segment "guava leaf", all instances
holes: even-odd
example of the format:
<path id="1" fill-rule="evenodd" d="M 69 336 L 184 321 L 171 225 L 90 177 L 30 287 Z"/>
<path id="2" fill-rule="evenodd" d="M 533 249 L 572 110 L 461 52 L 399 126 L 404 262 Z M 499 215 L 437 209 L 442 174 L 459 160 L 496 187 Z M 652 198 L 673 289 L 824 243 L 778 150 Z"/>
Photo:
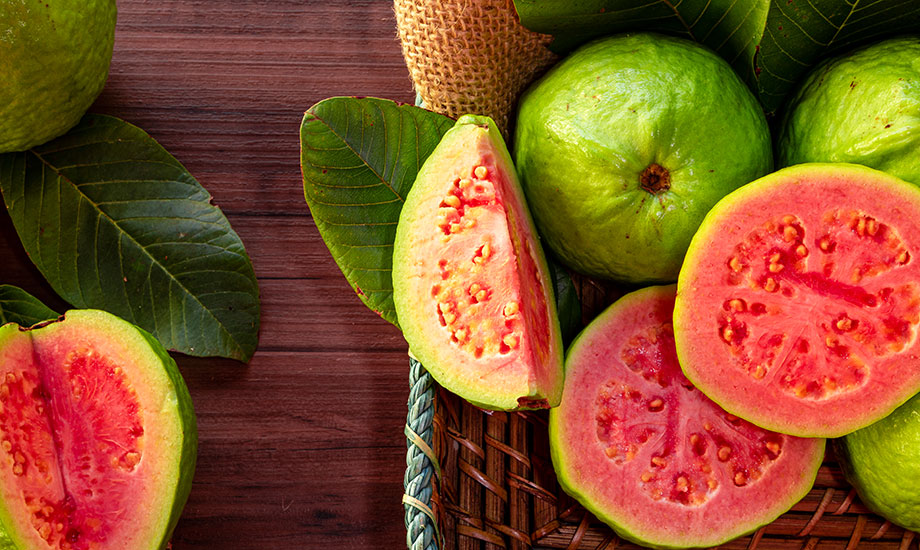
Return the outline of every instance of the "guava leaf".
<path id="1" fill-rule="evenodd" d="M 304 195 L 317 228 L 343 274 L 363 302 L 384 319 L 398 326 L 392 295 L 392 250 L 399 213 L 419 169 L 454 121 L 447 117 L 410 105 L 401 105 L 387 99 L 336 97 L 324 100 L 311 107 L 305 114 L 300 131 Z"/>
<path id="2" fill-rule="evenodd" d="M 59 314 L 48 307 L 32 295 L 18 287 L 10 285 L 0 285 L 0 325 L 8 323 L 15 323 L 25 328 L 46 320 L 58 318 Z"/>
<path id="3" fill-rule="evenodd" d="M 753 46 L 762 34 L 767 16 L 770 0 L 515 0 L 515 5 L 523 25 L 532 30 L 556 36 L 553 49 L 565 50 L 592 38 L 619 32 L 646 30 L 671 34 L 704 43 L 728 59 L 748 50 L 753 51 Z"/>
<path id="4" fill-rule="evenodd" d="M 787 95 L 814 65 L 833 54 L 842 52 L 857 46 L 904 33 L 920 31 L 920 3 L 915 0 L 773 0 L 759 47 L 759 53 L 754 56 L 753 69 L 748 70 L 747 79 L 753 78 L 759 98 L 767 111 L 773 111 L 781 107 Z"/>
<path id="5" fill-rule="evenodd" d="M 548 257 L 547 261 L 554 283 L 554 292 L 557 310 L 563 341 L 566 347 L 582 328 L 582 307 L 573 280 L 565 268 L 553 258 Z"/>
<path id="6" fill-rule="evenodd" d="M 75 307 L 104 309 L 152 333 L 165 347 L 194 356 L 223 356 L 247 362 L 257 346 L 260 315 L 258 286 L 251 262 L 241 241 L 207 191 L 167 151 L 142 130 L 114 117 L 87 114 L 76 127 L 62 137 L 25 152 L 0 155 L 0 191 L 26 252 L 57 293 Z"/>
<path id="7" fill-rule="evenodd" d="M 622 31 L 655 31 L 683 37 L 705 44 L 727 60 L 755 92 L 767 112 L 775 111 L 802 76 L 820 60 L 836 52 L 895 34 L 920 30 L 920 3 L 913 0 L 558 0 L 514 0 L 522 23 L 528 29 L 557 36 L 552 47 L 558 51 L 565 51 L 591 38 Z"/>

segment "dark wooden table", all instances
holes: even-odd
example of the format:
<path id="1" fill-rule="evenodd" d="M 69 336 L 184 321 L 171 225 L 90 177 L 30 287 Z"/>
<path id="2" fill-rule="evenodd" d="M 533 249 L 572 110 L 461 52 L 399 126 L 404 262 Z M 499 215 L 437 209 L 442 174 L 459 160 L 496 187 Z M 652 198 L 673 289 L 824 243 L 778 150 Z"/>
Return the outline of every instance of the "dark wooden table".
<path id="1" fill-rule="evenodd" d="M 299 127 L 304 110 L 319 100 L 334 95 L 371 95 L 411 102 L 413 94 L 396 35 L 392 3 L 386 0 L 120 0 L 114 55 L 107 86 L 91 111 L 118 116 L 146 130 L 184 164 L 211 193 L 245 243 L 259 280 L 262 300 L 262 326 L 259 349 L 248 366 L 228 360 L 175 356 L 195 401 L 200 436 L 198 466 L 191 495 L 173 538 L 173 549 L 250 549 L 399 548 L 404 546 L 401 498 L 405 451 L 403 432 L 408 392 L 406 346 L 399 332 L 360 304 L 336 266 L 317 232 L 304 202 L 299 163 Z M 6 212 L 0 214 L 0 282 L 21 286 L 56 308 L 65 308 L 23 252 Z"/>

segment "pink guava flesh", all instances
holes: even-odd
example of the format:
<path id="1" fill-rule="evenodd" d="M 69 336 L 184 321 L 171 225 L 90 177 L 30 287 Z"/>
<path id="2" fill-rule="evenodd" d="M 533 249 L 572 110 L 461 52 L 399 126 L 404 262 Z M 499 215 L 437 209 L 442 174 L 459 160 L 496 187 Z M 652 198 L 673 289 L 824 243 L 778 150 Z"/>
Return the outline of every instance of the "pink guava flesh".
<path id="1" fill-rule="evenodd" d="M 110 351 L 120 346 L 117 335 L 108 339 L 116 342 L 95 347 L 93 326 L 83 325 L 56 327 L 54 335 L 44 338 L 43 327 L 28 332 L 7 324 L 0 338 L 0 489 L 5 527 L 23 541 L 27 548 L 51 548 L 61 550 L 82 550 L 112 548 L 140 548 L 150 544 L 146 516 L 164 500 L 155 493 L 172 474 L 156 472 L 176 446 L 158 442 L 164 431 L 161 427 L 148 428 L 144 410 L 170 407 L 161 397 L 150 399 L 155 390 L 145 388 L 139 397 L 137 373 L 133 381 L 126 372 L 124 350 L 120 357 Z M 153 522 L 167 524 L 168 517 Z"/>
<path id="2" fill-rule="evenodd" d="M 653 287 L 627 295 L 599 316 L 575 341 L 566 360 L 566 381 L 561 405 L 549 413 L 553 461 L 562 486 L 623 537 L 645 544 L 666 547 L 712 546 L 751 531 L 783 514 L 811 488 L 823 455 L 824 439 L 804 439 L 764 430 L 721 409 L 686 380 L 677 361 L 671 320 L 676 287 Z"/>
<path id="3" fill-rule="evenodd" d="M 920 389 L 920 366 L 916 338 L 920 315 L 920 265 L 914 260 L 920 252 L 920 193 L 916 188 L 877 171 L 846 165 L 802 165 L 770 175 L 725 198 L 709 215 L 692 243 L 680 278 L 675 320 L 678 353 L 688 378 L 728 410 L 763 427 L 802 436 L 825 437 L 840 436 L 879 419 Z"/>
<path id="4" fill-rule="evenodd" d="M 437 208 L 429 211 L 439 229 L 436 239 L 417 243 L 421 256 L 436 259 L 438 269 L 420 274 L 421 284 L 429 287 L 432 300 L 428 307 L 442 329 L 443 340 L 476 360 L 477 369 L 468 371 L 469 376 L 491 379 L 490 383 L 501 385 L 508 379 L 523 376 L 548 377 L 541 367 L 548 364 L 550 328 L 541 277 L 533 252 L 519 235 L 527 233 L 520 220 L 512 217 L 505 203 L 509 198 L 507 175 L 496 166 L 494 155 L 488 151 L 478 151 L 479 156 L 458 175 L 445 180 L 446 189 Z"/>
<path id="5" fill-rule="evenodd" d="M 483 407 L 505 409 L 550 407 L 557 404 L 562 386 L 562 351 L 548 271 L 508 154 L 492 123 L 479 117 L 462 117 L 424 164 L 402 210 L 394 246 L 394 300 L 403 331 L 412 351 L 442 386 Z"/>

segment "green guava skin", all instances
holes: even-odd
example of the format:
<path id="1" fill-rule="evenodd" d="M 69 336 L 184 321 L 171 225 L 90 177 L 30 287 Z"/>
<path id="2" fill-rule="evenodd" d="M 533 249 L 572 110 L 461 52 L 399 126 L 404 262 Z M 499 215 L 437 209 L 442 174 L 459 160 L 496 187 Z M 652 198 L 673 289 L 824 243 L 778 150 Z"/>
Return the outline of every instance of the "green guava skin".
<path id="1" fill-rule="evenodd" d="M 153 541 L 157 549 L 164 550 L 170 547 L 170 541 L 190 495 L 197 462 L 198 439 L 197 420 L 189 391 L 175 361 L 164 347 L 152 334 L 138 327 L 131 325 L 149 345 L 154 354 L 160 359 L 176 394 L 183 434 L 182 446 L 179 456 L 177 484 L 174 489 L 167 527 L 158 541 Z"/>
<path id="2" fill-rule="evenodd" d="M 827 61 L 814 70 L 806 79 L 789 102 L 778 138 L 777 161 L 781 167 L 807 162 L 836 162 L 857 163 L 881 170 L 920 186 L 920 66 L 920 37 L 903 37 L 885 41 Z"/>
<path id="3" fill-rule="evenodd" d="M 836 455 L 847 479 L 857 491 L 862 502 L 874 512 L 911 531 L 920 531 L 920 395 L 917 395 L 882 420 L 834 441 Z"/>
<path id="4" fill-rule="evenodd" d="M 681 39 L 645 33 L 609 37 L 589 43 L 561 62 L 527 90 L 520 100 L 515 139 L 515 160 L 529 204 L 543 238 L 562 260 L 575 270 L 596 277 L 634 283 L 675 281 L 690 239 L 707 211 L 724 195 L 772 170 L 772 147 L 765 115 L 754 97 L 725 61 L 700 45 Z M 670 187 L 656 194 L 642 188 L 642 172 L 655 163 L 670 174 Z"/>
<path id="5" fill-rule="evenodd" d="M 66 132 L 78 122 L 105 86 L 112 54 L 117 13 L 116 0 L 3 0 L 0 4 L 0 123 L 0 153 L 25 150 L 48 141 Z"/>

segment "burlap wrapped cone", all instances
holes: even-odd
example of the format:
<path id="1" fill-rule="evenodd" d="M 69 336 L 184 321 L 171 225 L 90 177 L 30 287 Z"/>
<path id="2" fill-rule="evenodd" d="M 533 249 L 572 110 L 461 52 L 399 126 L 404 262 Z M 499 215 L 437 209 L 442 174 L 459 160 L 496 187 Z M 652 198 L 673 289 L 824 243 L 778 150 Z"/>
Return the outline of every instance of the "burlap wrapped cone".
<path id="1" fill-rule="evenodd" d="M 416 90 L 428 108 L 455 118 L 466 113 L 484 114 L 493 118 L 506 137 L 517 97 L 532 80 L 555 60 L 555 55 L 546 48 L 552 37 L 529 31 L 520 25 L 512 0 L 395 0 L 396 19 L 404 56 Z"/>

